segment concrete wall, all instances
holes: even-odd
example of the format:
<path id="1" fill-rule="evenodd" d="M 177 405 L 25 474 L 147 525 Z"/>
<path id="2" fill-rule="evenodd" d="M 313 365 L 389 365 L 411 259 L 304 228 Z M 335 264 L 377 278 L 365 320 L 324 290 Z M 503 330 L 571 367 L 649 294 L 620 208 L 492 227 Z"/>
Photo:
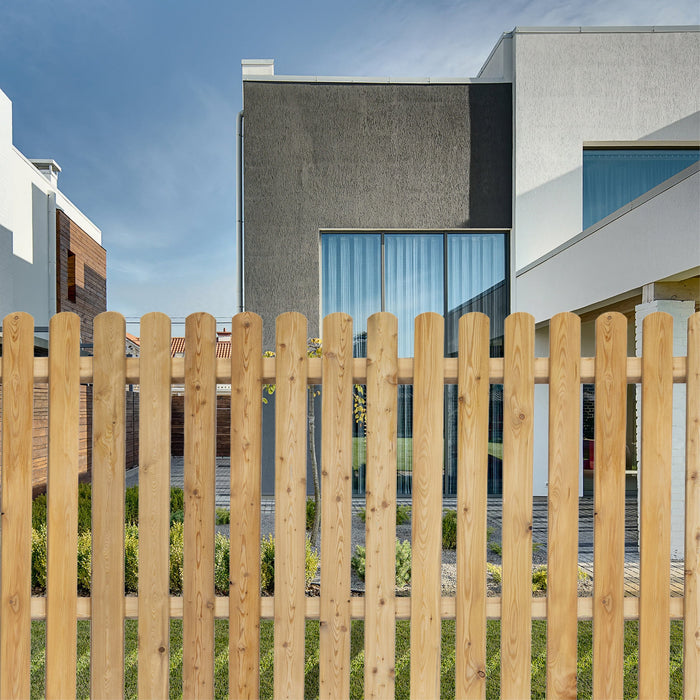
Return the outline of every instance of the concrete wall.
<path id="1" fill-rule="evenodd" d="M 700 33 L 693 31 L 617 31 L 573 29 L 569 31 L 515 30 L 513 35 L 515 155 L 515 198 L 514 217 L 516 270 L 522 268 L 579 233 L 582 227 L 582 153 L 584 143 L 602 141 L 671 140 L 700 140 L 700 84 L 697 79 L 697 67 L 700 63 Z M 533 312 L 533 308 L 524 306 L 517 290 L 517 308 Z"/>
<path id="2" fill-rule="evenodd" d="M 320 307 L 319 230 L 329 228 L 373 229 L 408 228 L 511 227 L 511 86 L 507 84 L 410 84 L 304 83 L 244 80 L 245 185 L 245 308 L 263 315 L 265 348 L 273 346 L 275 316 L 290 309 L 303 312 L 309 320 L 309 334 L 318 335 Z"/>

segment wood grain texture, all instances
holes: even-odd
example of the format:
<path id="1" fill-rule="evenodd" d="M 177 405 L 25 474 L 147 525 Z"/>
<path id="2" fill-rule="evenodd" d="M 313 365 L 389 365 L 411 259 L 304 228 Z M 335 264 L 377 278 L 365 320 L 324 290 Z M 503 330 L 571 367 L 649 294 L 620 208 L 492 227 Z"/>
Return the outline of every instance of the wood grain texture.
<path id="1" fill-rule="evenodd" d="M 550 323 L 550 345 L 548 507 L 547 670 L 547 697 L 564 700 L 577 698 L 577 619 L 570 613 L 576 607 L 578 567 L 578 508 L 580 440 L 580 358 L 581 336 L 579 316 L 564 312 L 553 317 Z"/>
<path id="2" fill-rule="evenodd" d="M 23 699 L 30 695 L 31 561 L 31 485 L 33 398 L 33 379 L 34 328 L 32 316 L 25 313 L 11 313 L 3 319 L 3 400 L 2 423 L 3 432 L 2 451 L 3 460 L 2 477 L 2 564 L 0 575 L 0 697 Z"/>
<path id="3" fill-rule="evenodd" d="M 321 541 L 324 565 L 321 570 L 321 588 L 319 649 L 320 699 L 331 700 L 350 697 L 350 634 L 351 630 L 350 587 L 352 476 L 353 387 L 352 378 L 353 330 L 352 318 L 348 314 L 337 313 L 325 317 L 323 324 L 323 363 L 321 485 Z"/>
<path id="4" fill-rule="evenodd" d="M 533 429 L 534 407 L 534 318 L 527 313 L 515 313 L 506 318 L 503 404 L 504 408 L 503 433 L 503 529 L 502 533 L 503 561 L 501 644 L 501 697 L 507 700 L 530 697 L 531 618 L 530 613 L 532 550 Z"/>
<path id="5" fill-rule="evenodd" d="M 47 575 L 46 678 L 46 698 L 59 700 L 76 696 L 77 629 L 76 620 L 77 596 L 77 535 L 79 449 L 78 445 L 80 396 L 79 371 L 80 341 L 80 319 L 74 313 L 59 313 L 50 319 L 49 366 L 49 415 L 47 528 L 48 532 Z"/>
<path id="6" fill-rule="evenodd" d="M 456 665 L 456 699 L 461 700 L 483 700 L 486 695 L 486 599 L 487 479 L 489 403 L 489 317 L 480 313 L 470 313 L 459 319 L 459 333 L 457 520 Z"/>
<path id="7" fill-rule="evenodd" d="M 241 313 L 232 318 L 231 391 L 231 438 L 230 503 L 231 523 L 230 527 L 229 656 L 229 697 L 250 700 L 259 697 L 260 561 L 261 457 L 262 413 L 262 319 L 255 314 Z"/>
<path id="8" fill-rule="evenodd" d="M 413 700 L 440 697 L 440 684 L 441 621 L 440 616 L 442 546 L 442 501 L 444 385 L 441 374 L 444 346 L 444 318 L 436 313 L 424 313 L 415 318 L 415 366 L 413 415 L 412 584 L 410 638 L 410 693 Z"/>
<path id="9" fill-rule="evenodd" d="M 305 619 L 304 614 L 305 582 L 305 524 L 306 478 L 307 320 L 301 314 L 290 312 L 278 316 L 276 323 L 276 358 L 277 362 L 275 438 L 276 454 L 275 485 L 275 556 L 274 697 L 294 700 L 304 696 Z"/>
<path id="10" fill-rule="evenodd" d="M 96 316 L 94 324 L 94 359 L 92 523 L 92 576 L 91 697 L 98 699 L 108 700 L 123 696 L 124 682 L 124 537 L 125 447 L 125 323 L 123 316 L 114 312 L 106 312 Z"/>
<path id="11" fill-rule="evenodd" d="M 143 698 L 167 698 L 169 691 L 169 561 L 170 457 L 170 348 L 171 320 L 163 313 L 150 313 L 142 317 L 140 329 L 140 367 L 141 371 L 139 427 L 139 588 L 140 611 L 138 626 L 138 695 Z"/>
<path id="12" fill-rule="evenodd" d="M 623 696 L 624 590 L 625 449 L 626 425 L 626 393 L 625 367 L 627 352 L 627 320 L 622 314 L 611 312 L 600 316 L 596 323 L 596 354 L 595 409 L 596 461 L 594 475 L 594 571 L 593 632 L 593 696 L 602 700 L 619 698 Z"/>
<path id="13" fill-rule="evenodd" d="M 696 313 L 688 320 L 687 339 L 686 435 L 685 550 L 685 574 L 684 651 L 684 697 L 693 700 L 700 700 L 700 313 Z"/>
<path id="14" fill-rule="evenodd" d="M 184 511 L 183 626 L 183 696 L 189 698 L 214 698 L 214 609 L 215 601 L 214 578 L 215 483 L 216 385 L 215 381 L 216 321 L 210 314 L 196 313 L 187 316 L 185 334 L 185 420 Z"/>
<path id="15" fill-rule="evenodd" d="M 411 384 L 413 380 L 413 358 L 398 358 L 397 384 Z M 641 357 L 630 357 L 626 359 L 627 384 L 633 384 L 641 382 Z M 536 357 L 534 363 L 536 384 L 547 384 L 549 380 L 549 357 Z M 444 384 L 458 384 L 458 358 L 444 358 Z M 503 358 L 491 358 L 489 362 L 489 383 L 494 384 L 503 384 Z M 353 383 L 366 384 L 367 374 L 367 358 L 353 358 Z M 595 379 L 595 358 L 581 358 L 581 383 L 593 383 Z M 34 383 L 46 383 L 48 379 L 48 358 L 34 358 Z M 218 358 L 216 374 L 217 383 L 228 384 L 231 380 L 231 367 L 229 359 Z M 673 383 L 686 383 L 686 357 L 673 357 Z M 320 384 L 322 372 L 321 358 L 310 358 L 308 362 L 308 383 Z M 181 385 L 184 381 L 184 358 L 173 358 L 171 362 L 171 383 Z M 127 358 L 126 383 L 134 384 L 140 382 L 139 358 Z M 262 382 L 267 383 L 274 383 L 276 370 L 275 358 L 263 358 L 262 371 Z M 82 357 L 80 363 L 80 375 L 82 383 L 91 383 L 93 379 L 92 358 Z M 2 358 L 0 358 L 0 381 L 2 378 Z"/>
<path id="16" fill-rule="evenodd" d="M 669 659 L 670 625 L 668 598 L 670 583 L 670 531 L 673 388 L 672 383 L 673 319 L 669 314 L 656 312 L 643 319 L 642 436 L 640 474 L 641 483 L 640 492 L 641 509 L 640 528 L 640 599 L 638 692 L 640 700 L 655 700 L 669 695 Z"/>
<path id="17" fill-rule="evenodd" d="M 395 563 L 396 515 L 397 415 L 397 356 L 398 324 L 396 316 L 383 312 L 372 315 L 367 321 L 367 425 L 366 434 L 367 456 L 366 501 L 365 644 L 364 687 L 365 697 L 380 700 L 394 696 L 395 680 Z"/>

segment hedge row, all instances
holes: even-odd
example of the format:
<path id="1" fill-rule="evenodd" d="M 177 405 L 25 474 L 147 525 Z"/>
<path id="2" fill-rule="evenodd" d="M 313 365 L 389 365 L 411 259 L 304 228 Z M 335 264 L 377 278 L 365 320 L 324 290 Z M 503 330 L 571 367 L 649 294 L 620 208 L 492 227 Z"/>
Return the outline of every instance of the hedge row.
<path id="1" fill-rule="evenodd" d="M 175 521 L 170 528 L 170 595 L 182 595 L 183 583 L 184 534 L 183 524 Z M 45 524 L 32 531 L 32 588 L 36 594 L 44 594 L 46 590 L 47 548 L 47 532 Z M 138 593 L 138 526 L 128 523 L 125 527 L 125 593 Z M 229 539 L 218 532 L 215 536 L 215 592 L 220 595 L 229 595 Z M 87 530 L 80 533 L 78 539 L 77 572 L 78 576 L 78 593 L 82 595 L 90 595 L 91 567 L 91 531 Z M 263 591 L 271 593 L 274 589 L 274 540 L 271 538 L 261 543 Z M 316 575 L 319 561 L 318 556 L 307 543 L 306 554 L 306 580 L 307 586 Z"/>

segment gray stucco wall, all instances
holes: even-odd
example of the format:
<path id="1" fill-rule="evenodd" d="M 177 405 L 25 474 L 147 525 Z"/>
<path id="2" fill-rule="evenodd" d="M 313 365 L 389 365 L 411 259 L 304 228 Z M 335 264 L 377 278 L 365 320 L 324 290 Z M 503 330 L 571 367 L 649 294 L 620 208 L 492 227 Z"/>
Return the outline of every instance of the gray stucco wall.
<path id="1" fill-rule="evenodd" d="M 505 227 L 511 226 L 511 84 L 351 84 L 245 81 L 244 86 L 244 126 L 245 306 L 263 317 L 265 348 L 273 348 L 275 317 L 291 309 L 307 315 L 310 334 L 318 335 L 320 315 L 319 230 L 329 228 L 351 229 Z"/>

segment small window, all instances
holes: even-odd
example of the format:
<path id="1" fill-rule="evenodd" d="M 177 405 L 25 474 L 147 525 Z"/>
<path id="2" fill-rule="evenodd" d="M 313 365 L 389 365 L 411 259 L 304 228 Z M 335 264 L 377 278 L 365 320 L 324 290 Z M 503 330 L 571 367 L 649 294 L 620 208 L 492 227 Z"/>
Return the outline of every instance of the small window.
<path id="1" fill-rule="evenodd" d="M 585 148 L 583 154 L 583 229 L 588 228 L 694 163 L 700 158 L 700 151 L 696 148 Z"/>
<path id="2" fill-rule="evenodd" d="M 76 302 L 76 258 L 75 254 L 69 251 L 68 253 L 67 266 L 67 292 L 68 300 L 72 302 Z"/>

